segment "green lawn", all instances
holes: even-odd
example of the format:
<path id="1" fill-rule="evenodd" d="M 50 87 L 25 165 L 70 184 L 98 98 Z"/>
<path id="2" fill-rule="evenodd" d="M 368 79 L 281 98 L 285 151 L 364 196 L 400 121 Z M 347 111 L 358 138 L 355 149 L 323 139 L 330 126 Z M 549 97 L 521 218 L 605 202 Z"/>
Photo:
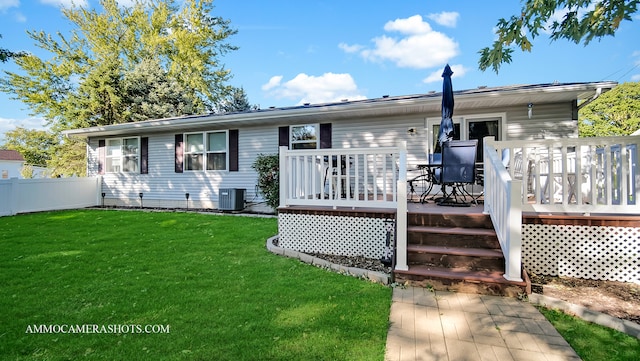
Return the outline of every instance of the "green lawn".
<path id="1" fill-rule="evenodd" d="M 383 360 L 391 297 L 391 288 L 337 274 L 269 253 L 265 247 L 265 239 L 277 233 L 277 219 L 224 216 L 187 213 L 157 213 L 132 211 L 75 210 L 0 217 L 0 359 L 29 360 Z M 30 333 L 41 324 L 66 327 L 85 324 L 124 329 L 122 325 L 159 325 L 170 328 L 168 333 Z"/>
<path id="2" fill-rule="evenodd" d="M 635 361 L 640 360 L 640 340 L 636 338 L 615 330 L 582 320 L 582 319 L 566 314 L 561 311 L 542 307 L 538 308 L 572 347 L 584 361 Z"/>

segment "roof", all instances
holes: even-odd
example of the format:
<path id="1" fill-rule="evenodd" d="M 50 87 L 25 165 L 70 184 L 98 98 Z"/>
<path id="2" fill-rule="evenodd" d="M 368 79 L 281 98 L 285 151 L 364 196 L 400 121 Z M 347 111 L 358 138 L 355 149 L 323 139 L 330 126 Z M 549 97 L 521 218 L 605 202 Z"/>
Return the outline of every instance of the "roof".
<path id="1" fill-rule="evenodd" d="M 25 160 L 21 154 L 17 151 L 13 150 L 4 150 L 0 149 L 0 160 L 11 161 L 23 161 Z"/>
<path id="2" fill-rule="evenodd" d="M 96 136 L 129 135 L 155 132 L 200 130 L 216 126 L 222 127 L 265 124 L 294 124 L 298 122 L 314 123 L 327 122 L 354 117 L 403 115 L 436 112 L 440 112 L 442 92 L 432 92 L 425 94 L 398 96 L 384 96 L 380 98 L 352 101 L 347 100 L 333 103 L 315 104 L 307 104 L 288 107 L 272 108 L 233 113 L 194 115 L 104 126 L 100 126 L 64 131 L 64 135 L 84 137 Z M 455 111 L 470 109 L 504 107 L 530 103 L 537 104 L 563 102 L 581 99 L 588 100 L 593 99 L 601 93 L 609 90 L 616 86 L 616 82 L 606 81 L 604 82 L 570 83 L 557 83 L 526 85 L 515 85 L 495 87 L 479 87 L 474 89 L 454 91 L 455 103 Z"/>

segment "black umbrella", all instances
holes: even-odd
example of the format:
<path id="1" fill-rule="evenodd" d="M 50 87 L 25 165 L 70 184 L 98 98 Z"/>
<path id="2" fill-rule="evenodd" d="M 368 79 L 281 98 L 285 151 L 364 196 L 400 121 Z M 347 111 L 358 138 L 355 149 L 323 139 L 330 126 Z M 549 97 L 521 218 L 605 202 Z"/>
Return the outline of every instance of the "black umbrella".
<path id="1" fill-rule="evenodd" d="M 444 78 L 443 82 L 442 103 L 442 116 L 437 139 L 441 149 L 443 143 L 450 140 L 453 140 L 454 134 L 454 125 L 452 119 L 454 104 L 454 100 L 451 76 L 453 73 L 449 65 L 447 64 L 443 72 L 442 77 Z"/>

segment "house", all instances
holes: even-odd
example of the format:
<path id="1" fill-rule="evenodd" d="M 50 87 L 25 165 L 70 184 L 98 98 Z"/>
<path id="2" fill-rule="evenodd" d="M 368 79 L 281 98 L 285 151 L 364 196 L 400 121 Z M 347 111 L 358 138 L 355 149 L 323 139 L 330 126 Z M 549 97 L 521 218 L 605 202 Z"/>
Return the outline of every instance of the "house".
<path id="1" fill-rule="evenodd" d="M 417 164 L 425 162 L 427 154 L 433 152 L 440 116 L 441 93 L 431 93 L 407 96 L 386 96 L 376 99 L 267 109 L 238 113 L 188 116 L 65 131 L 66 135 L 87 138 L 88 176 L 103 175 L 104 205 L 139 205 L 141 193 L 146 207 L 173 207 L 218 208 L 220 189 L 243 189 L 249 209 L 267 211 L 256 188 L 256 172 L 250 167 L 258 154 L 276 154 L 280 145 L 288 145 L 291 149 L 380 147 L 395 146 L 401 139 L 407 142 L 407 168 L 414 169 Z M 480 88 L 455 92 L 456 105 L 454 119 L 458 137 L 463 139 L 493 136 L 498 140 L 517 140 L 577 137 L 577 121 L 578 101 L 589 101 L 617 84 L 612 82 L 545 84 Z"/>
<path id="2" fill-rule="evenodd" d="M 20 178 L 21 176 L 20 172 L 25 162 L 25 160 L 21 154 L 17 151 L 13 150 L 6 150 L 0 149 L 0 179 Z"/>
<path id="3" fill-rule="evenodd" d="M 640 225 L 640 176 L 636 165 L 639 157 L 638 136 L 597 139 L 578 139 L 577 121 L 579 108 L 617 85 L 613 82 L 596 82 L 483 87 L 455 92 L 454 122 L 456 139 L 478 139 L 477 161 L 484 164 L 484 187 L 472 191 L 482 193 L 485 203 L 472 214 L 463 214 L 443 230 L 425 226 L 426 218 L 439 218 L 434 222 L 452 221 L 443 208 L 436 217 L 419 215 L 407 202 L 407 179 L 434 151 L 441 115 L 441 93 L 384 97 L 374 99 L 267 109 L 238 113 L 189 116 L 65 131 L 66 135 L 87 139 L 87 175 L 101 177 L 103 205 L 156 207 L 227 209 L 229 193 L 246 199 L 247 210 L 269 212 L 256 188 L 257 176 L 251 165 L 259 154 L 280 154 L 279 245 L 297 251 L 382 257 L 386 239 L 395 238 L 396 255 L 395 274 L 408 277 L 436 277 L 416 263 L 425 258 L 454 259 L 458 254 L 437 255 L 452 247 L 412 245 L 435 237 L 424 230 L 441 234 L 465 226 L 475 227 L 453 237 L 465 238 L 474 232 L 485 236 L 489 227 L 499 242 L 498 250 L 454 250 L 466 257 L 500 257 L 502 277 L 521 288 L 528 269 L 537 273 L 640 282 L 638 257 Z M 486 274 L 477 272 L 463 276 L 474 283 L 490 280 Z M 506 164 L 496 156 L 505 152 L 512 155 Z"/>

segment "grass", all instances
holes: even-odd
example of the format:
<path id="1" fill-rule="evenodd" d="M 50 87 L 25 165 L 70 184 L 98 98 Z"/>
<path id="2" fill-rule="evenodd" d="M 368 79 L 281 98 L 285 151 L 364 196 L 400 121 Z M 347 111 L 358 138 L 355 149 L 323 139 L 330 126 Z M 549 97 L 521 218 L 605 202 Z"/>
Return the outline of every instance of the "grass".
<path id="1" fill-rule="evenodd" d="M 277 221 L 272 218 L 254 218 L 183 213 L 158 213 L 131 211 L 75 210 L 21 215 L 0 218 L 0 359 L 25 360 L 313 360 L 383 360 L 391 297 L 391 288 L 337 274 L 269 253 L 265 248 L 265 239 L 277 233 Z M 169 333 L 28 333 L 33 325 L 169 325 Z"/>
<path id="2" fill-rule="evenodd" d="M 626 360 L 633 361 L 640 360 L 640 340 L 627 334 L 574 317 L 558 310 L 539 307 L 538 308 L 572 347 L 584 361 L 599 361 L 603 360 L 612 361 L 621 361 Z"/>

